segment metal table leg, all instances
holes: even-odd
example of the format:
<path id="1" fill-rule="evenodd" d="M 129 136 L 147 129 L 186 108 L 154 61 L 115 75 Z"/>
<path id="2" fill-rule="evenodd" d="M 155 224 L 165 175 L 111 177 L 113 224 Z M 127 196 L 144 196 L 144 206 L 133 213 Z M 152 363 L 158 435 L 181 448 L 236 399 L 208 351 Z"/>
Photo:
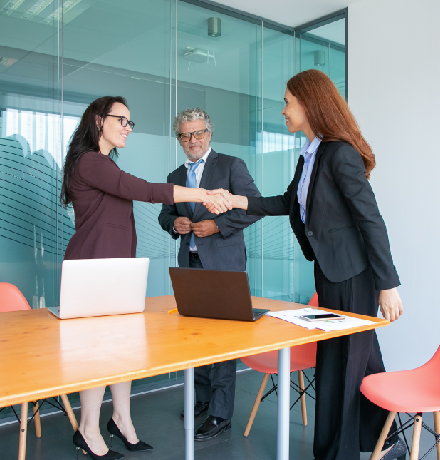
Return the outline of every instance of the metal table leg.
<path id="1" fill-rule="evenodd" d="M 194 460 L 194 368 L 189 368 L 184 371 L 184 418 L 185 440 L 185 460 Z"/>
<path id="2" fill-rule="evenodd" d="M 287 347 L 278 351 L 278 416 L 277 439 L 277 460 L 289 460 L 289 436 L 290 414 L 290 347 Z"/>

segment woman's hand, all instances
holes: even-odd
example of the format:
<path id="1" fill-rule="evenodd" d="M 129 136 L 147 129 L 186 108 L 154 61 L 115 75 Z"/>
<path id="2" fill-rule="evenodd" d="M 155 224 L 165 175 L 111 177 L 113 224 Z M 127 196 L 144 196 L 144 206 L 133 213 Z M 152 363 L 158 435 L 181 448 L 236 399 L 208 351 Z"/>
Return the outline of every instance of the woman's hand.
<path id="1" fill-rule="evenodd" d="M 401 299 L 396 287 L 388 290 L 381 290 L 379 297 L 379 304 L 381 312 L 384 318 L 392 322 L 398 319 L 403 313 L 403 308 Z"/>

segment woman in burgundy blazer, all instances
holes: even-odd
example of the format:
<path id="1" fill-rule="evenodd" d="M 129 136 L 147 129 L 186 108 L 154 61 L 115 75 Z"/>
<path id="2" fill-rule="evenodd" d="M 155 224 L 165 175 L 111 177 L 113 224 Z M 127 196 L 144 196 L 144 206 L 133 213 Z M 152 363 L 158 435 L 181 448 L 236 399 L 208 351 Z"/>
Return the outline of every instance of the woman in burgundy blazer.
<path id="1" fill-rule="evenodd" d="M 173 204 L 179 202 L 205 202 L 225 212 L 226 208 L 217 197 L 214 202 L 204 189 L 197 188 L 191 189 L 170 184 L 153 184 L 124 172 L 116 164 L 111 157 L 117 154 L 116 148 L 125 147 L 127 137 L 134 127 L 134 123 L 130 121 L 130 113 L 124 98 L 107 96 L 95 100 L 86 110 L 71 140 L 65 162 L 63 182 L 61 192 L 61 201 L 66 206 L 72 203 L 75 213 L 75 233 L 68 244 L 64 259 L 121 258 L 135 257 L 136 249 L 136 236 L 133 212 L 133 200 L 155 203 Z M 125 456 L 107 448 L 99 429 L 99 414 L 105 387 L 80 391 L 81 409 L 81 419 L 79 429 L 74 435 L 73 441 L 75 445 L 89 453 L 92 459 L 115 460 Z M 149 450 L 153 447 L 138 439 L 130 417 L 130 398 L 131 382 L 124 382 L 110 386 L 113 402 L 113 415 L 107 425 L 108 432 L 119 437 L 130 451 Z"/>

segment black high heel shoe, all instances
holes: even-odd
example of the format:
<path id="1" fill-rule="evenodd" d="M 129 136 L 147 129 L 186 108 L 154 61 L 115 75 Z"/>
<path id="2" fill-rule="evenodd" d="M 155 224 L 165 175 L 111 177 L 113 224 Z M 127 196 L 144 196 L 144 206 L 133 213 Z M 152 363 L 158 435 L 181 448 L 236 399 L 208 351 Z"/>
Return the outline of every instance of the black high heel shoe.
<path id="1" fill-rule="evenodd" d="M 404 442 L 400 437 L 397 441 L 391 448 L 382 458 L 381 460 L 395 460 L 393 459 L 401 460 L 405 460 L 406 458 L 406 454 L 407 450 Z"/>
<path id="2" fill-rule="evenodd" d="M 79 453 L 79 450 L 82 449 L 90 455 L 91 459 L 96 460 L 118 460 L 124 458 L 123 454 L 110 450 L 104 455 L 100 456 L 93 453 L 90 449 L 81 433 L 77 430 L 73 436 L 73 442 L 77 449 L 77 453 Z"/>
<path id="3" fill-rule="evenodd" d="M 135 444 L 130 443 L 126 438 L 120 431 L 118 427 L 112 417 L 107 424 L 107 429 L 110 434 L 111 438 L 115 435 L 125 444 L 126 448 L 130 451 L 143 451 L 152 450 L 153 448 L 152 446 L 142 441 L 139 441 Z"/>

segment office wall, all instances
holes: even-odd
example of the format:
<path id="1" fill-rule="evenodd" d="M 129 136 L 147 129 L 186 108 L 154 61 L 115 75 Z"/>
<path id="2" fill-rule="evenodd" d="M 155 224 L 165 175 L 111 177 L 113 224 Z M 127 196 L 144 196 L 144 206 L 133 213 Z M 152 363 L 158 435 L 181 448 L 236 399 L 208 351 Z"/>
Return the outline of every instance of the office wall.
<path id="1" fill-rule="evenodd" d="M 399 290 L 405 309 L 403 317 L 397 322 L 379 332 L 385 363 L 389 370 L 408 368 L 422 364 L 433 354 L 440 342 L 439 337 L 440 310 L 437 290 L 440 253 L 438 234 L 440 223 L 438 204 L 440 192 L 439 172 L 440 166 L 439 147 L 436 141 L 440 123 L 440 91 L 439 87 L 440 61 L 438 57 L 440 4 L 437 0 L 364 0 L 349 7 L 348 18 L 349 29 L 348 86 L 349 103 L 365 136 L 376 154 L 377 168 L 373 171 L 371 181 L 381 211 L 387 225 L 393 256 L 402 284 Z"/>

